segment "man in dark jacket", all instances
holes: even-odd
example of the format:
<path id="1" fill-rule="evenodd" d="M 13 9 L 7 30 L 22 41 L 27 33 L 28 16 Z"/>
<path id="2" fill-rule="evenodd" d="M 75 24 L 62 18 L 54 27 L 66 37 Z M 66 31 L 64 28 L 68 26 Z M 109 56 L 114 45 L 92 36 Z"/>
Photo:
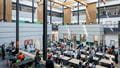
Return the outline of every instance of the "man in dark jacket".
<path id="1" fill-rule="evenodd" d="M 40 53 L 39 49 L 36 53 L 35 60 L 35 68 L 41 68 L 40 62 L 41 60 Z"/>
<path id="2" fill-rule="evenodd" d="M 1 48 L 2 52 L 2 58 L 4 61 L 5 57 L 5 44 L 3 44 Z"/>
<path id="3" fill-rule="evenodd" d="M 52 56 L 50 56 L 52 55 L 48 56 L 48 60 L 46 60 L 46 68 L 54 68 L 54 63 L 51 59 Z"/>

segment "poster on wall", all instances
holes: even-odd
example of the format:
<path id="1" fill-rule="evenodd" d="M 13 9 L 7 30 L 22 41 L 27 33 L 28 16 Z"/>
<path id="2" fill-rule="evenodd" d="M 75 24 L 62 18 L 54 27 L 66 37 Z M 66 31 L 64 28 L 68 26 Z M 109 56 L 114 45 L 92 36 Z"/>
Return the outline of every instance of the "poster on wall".
<path id="1" fill-rule="evenodd" d="M 24 43 L 24 45 L 28 45 L 29 44 L 29 40 L 25 40 Z"/>
<path id="2" fill-rule="evenodd" d="M 31 39 L 26 40 L 24 41 L 24 45 L 33 45 L 33 40 Z"/>

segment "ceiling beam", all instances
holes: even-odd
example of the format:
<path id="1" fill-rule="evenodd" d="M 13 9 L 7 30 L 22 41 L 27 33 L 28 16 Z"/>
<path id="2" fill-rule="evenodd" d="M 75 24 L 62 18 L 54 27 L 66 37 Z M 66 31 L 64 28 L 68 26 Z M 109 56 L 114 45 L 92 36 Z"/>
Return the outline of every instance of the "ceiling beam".
<path id="1" fill-rule="evenodd" d="M 50 1 L 60 5 L 63 6 L 70 8 L 72 7 L 69 5 L 67 5 L 62 2 L 53 0 L 48 0 Z"/>
<path id="2" fill-rule="evenodd" d="M 76 2 L 73 0 L 69 0 L 65 2 L 64 3 L 64 4 L 69 5 L 74 4 Z"/>
<path id="3" fill-rule="evenodd" d="M 85 1 L 81 0 L 73 0 L 77 2 L 78 2 L 83 5 L 86 6 L 87 6 L 87 3 Z"/>
<path id="4" fill-rule="evenodd" d="M 43 0 L 36 0 L 36 3 L 39 5 L 43 5 Z"/>

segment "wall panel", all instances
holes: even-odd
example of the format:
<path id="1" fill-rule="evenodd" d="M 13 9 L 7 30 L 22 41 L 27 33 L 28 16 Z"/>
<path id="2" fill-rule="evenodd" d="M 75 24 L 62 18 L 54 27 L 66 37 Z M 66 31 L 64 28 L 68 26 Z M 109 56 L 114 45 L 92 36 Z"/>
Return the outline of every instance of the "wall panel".
<path id="1" fill-rule="evenodd" d="M 6 0 L 6 18 L 7 22 L 11 22 L 12 20 L 12 1 L 10 0 Z"/>
<path id="2" fill-rule="evenodd" d="M 20 24 L 19 30 L 20 28 L 19 35 L 20 41 L 22 41 L 30 39 L 37 40 L 38 39 L 42 39 L 43 31 L 42 32 L 43 28 L 42 30 L 43 26 L 42 24 L 29 24 L 23 23 L 25 24 L 21 23 Z M 10 43 L 11 41 L 15 41 L 16 37 L 16 27 L 15 23 L 0 23 L 0 44 L 5 43 Z M 51 25 L 48 25 L 48 34 L 52 34 L 52 29 Z M 42 42 L 42 41 L 43 40 L 39 41 Z M 20 44 L 21 46 L 21 43 Z"/>
<path id="3" fill-rule="evenodd" d="M 88 6 L 86 8 L 86 23 L 88 24 L 92 23 L 95 24 L 96 22 L 96 10 L 97 12 L 96 7 L 96 3 L 92 3 L 88 4 Z"/>
<path id="4" fill-rule="evenodd" d="M 3 0 L 0 0 L 0 20 L 4 19 L 3 18 Z"/>
<path id="5" fill-rule="evenodd" d="M 72 13 L 71 8 L 64 8 L 64 23 L 66 24 L 70 24 L 71 22 L 71 15 Z"/>
<path id="6" fill-rule="evenodd" d="M 36 11 L 37 11 L 37 17 L 38 21 L 42 23 L 43 21 L 43 0 L 42 0 L 36 4 L 38 4 Z"/>

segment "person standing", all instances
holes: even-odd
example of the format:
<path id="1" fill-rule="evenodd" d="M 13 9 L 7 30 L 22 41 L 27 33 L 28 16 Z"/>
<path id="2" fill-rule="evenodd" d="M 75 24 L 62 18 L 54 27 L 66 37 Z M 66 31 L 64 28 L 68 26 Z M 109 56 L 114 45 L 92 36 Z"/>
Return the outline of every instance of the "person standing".
<path id="1" fill-rule="evenodd" d="M 2 52 L 2 58 L 4 61 L 5 57 L 5 44 L 3 44 L 1 48 Z"/>
<path id="2" fill-rule="evenodd" d="M 35 68 L 41 68 L 40 63 L 41 59 L 40 55 L 40 51 L 39 50 L 36 52 L 35 61 Z"/>
<path id="3" fill-rule="evenodd" d="M 79 62 L 79 67 L 77 68 L 83 68 L 82 63 L 83 62 Z"/>
<path id="4" fill-rule="evenodd" d="M 118 52 L 115 52 L 114 57 L 115 55 L 115 63 L 118 64 Z"/>
<path id="5" fill-rule="evenodd" d="M 54 68 L 54 63 L 51 59 L 52 55 L 49 55 L 48 58 L 48 60 L 46 60 L 46 68 Z"/>

